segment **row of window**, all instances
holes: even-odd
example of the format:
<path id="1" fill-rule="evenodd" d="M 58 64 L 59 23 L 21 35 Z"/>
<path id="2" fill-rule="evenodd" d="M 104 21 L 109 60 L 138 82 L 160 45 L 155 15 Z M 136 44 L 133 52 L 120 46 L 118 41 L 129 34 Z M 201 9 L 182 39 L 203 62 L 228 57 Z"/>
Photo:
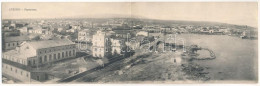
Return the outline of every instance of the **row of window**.
<path id="1" fill-rule="evenodd" d="M 39 61 L 40 63 L 45 62 L 47 62 L 47 59 L 49 60 L 48 61 L 57 60 L 58 58 L 58 60 L 65 57 L 72 56 L 72 55 L 75 56 L 75 50 L 71 51 L 68 51 L 56 54 L 51 55 L 53 54 L 47 55 L 45 55 L 44 58 L 41 56 L 40 55 Z M 47 58 L 49 57 L 49 59 Z"/>
<path id="2" fill-rule="evenodd" d="M 96 52 L 108 52 L 108 49 L 106 47 L 105 51 L 103 49 L 105 48 L 94 48 L 95 53 Z"/>
<path id="3" fill-rule="evenodd" d="M 11 44 L 13 45 L 11 46 L 15 46 L 20 44 L 18 42 L 14 43 L 8 43 L 7 44 L 9 48 L 11 45 Z"/>
<path id="4" fill-rule="evenodd" d="M 68 47 L 60 49 L 49 49 L 48 51 L 51 52 L 55 51 L 58 50 L 56 51 L 67 49 L 76 48 L 76 46 L 68 46 Z M 42 54 L 43 52 L 44 51 L 40 51 L 39 54 Z M 44 53 L 47 53 L 47 49 L 46 51 L 45 49 Z"/>
<path id="5" fill-rule="evenodd" d="M 10 70 L 11 72 L 15 72 L 16 74 L 20 74 L 22 76 L 25 74 L 23 70 L 18 71 L 20 70 L 14 67 L 10 66 Z M 6 68 L 4 69 L 9 70 L 9 66 L 8 65 L 4 65 L 3 63 L 2 68 Z M 29 75 L 30 74 L 26 73 L 26 77 L 29 77 Z M 25 70 L 25 72 L 26 72 L 26 71 Z"/>
<path id="6" fill-rule="evenodd" d="M 44 33 L 41 31 L 37 31 L 31 30 L 28 32 L 33 33 Z"/>
<path id="7" fill-rule="evenodd" d="M 94 54 L 94 57 L 101 57 L 104 56 L 100 54 L 96 55 L 98 54 Z"/>
<path id="8" fill-rule="evenodd" d="M 5 56 L 4 57 L 5 59 L 15 62 L 26 65 L 26 61 L 25 60 L 13 57 L 9 56 L 11 57 Z"/>
<path id="9" fill-rule="evenodd" d="M 79 39 L 90 39 L 92 38 L 86 37 L 79 37 Z"/>

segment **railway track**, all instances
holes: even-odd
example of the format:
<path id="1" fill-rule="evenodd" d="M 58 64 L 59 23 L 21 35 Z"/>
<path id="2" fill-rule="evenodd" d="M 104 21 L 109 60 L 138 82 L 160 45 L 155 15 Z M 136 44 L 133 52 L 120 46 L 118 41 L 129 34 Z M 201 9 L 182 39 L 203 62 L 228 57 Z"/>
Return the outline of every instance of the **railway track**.
<path id="1" fill-rule="evenodd" d="M 110 62 L 103 65 L 105 66 L 99 66 L 86 71 L 75 75 L 73 76 L 68 77 L 64 79 L 62 79 L 56 82 L 62 82 L 60 83 L 65 82 L 70 82 L 79 78 L 83 77 L 88 74 L 92 73 L 98 70 L 101 70 L 102 69 L 110 66 L 110 69 L 112 66 L 112 68 L 116 66 L 118 65 L 114 65 L 114 66 L 112 64 L 118 61 L 120 61 L 126 58 L 114 58 L 111 60 L 110 61 Z"/>

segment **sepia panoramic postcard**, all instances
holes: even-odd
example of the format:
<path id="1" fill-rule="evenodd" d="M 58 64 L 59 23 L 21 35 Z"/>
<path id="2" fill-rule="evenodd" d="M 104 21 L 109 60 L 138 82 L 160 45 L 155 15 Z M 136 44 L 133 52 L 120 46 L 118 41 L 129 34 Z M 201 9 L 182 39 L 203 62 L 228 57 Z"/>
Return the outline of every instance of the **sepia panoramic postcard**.
<path id="1" fill-rule="evenodd" d="M 6 84 L 15 83 L 38 83 L 42 84 L 53 83 L 138 83 L 185 83 L 258 83 L 258 77 L 258 3 L 256 2 L 18 2 L 2 2 L 2 20 L 1 28 L 2 34 L 2 83 Z"/>

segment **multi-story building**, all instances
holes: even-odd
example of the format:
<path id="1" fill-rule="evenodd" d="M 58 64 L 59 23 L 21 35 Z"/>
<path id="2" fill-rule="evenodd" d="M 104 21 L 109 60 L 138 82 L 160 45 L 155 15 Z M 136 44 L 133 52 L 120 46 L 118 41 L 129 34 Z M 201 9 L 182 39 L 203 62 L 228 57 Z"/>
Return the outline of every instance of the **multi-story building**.
<path id="1" fill-rule="evenodd" d="M 52 34 L 52 32 L 47 30 L 48 29 L 44 29 L 38 28 L 37 29 L 33 29 L 27 30 L 30 32 L 28 33 L 37 34 Z"/>
<path id="2" fill-rule="evenodd" d="M 43 29 L 40 27 L 33 27 L 27 31 L 30 33 L 39 34 L 41 34 L 43 33 Z"/>
<path id="3" fill-rule="evenodd" d="M 72 58 L 76 56 L 76 47 L 75 43 L 71 42 L 70 40 L 64 39 L 59 39 L 57 40 L 33 41 L 23 42 L 20 46 L 16 47 L 16 49 L 5 52 L 4 52 L 2 57 L 3 63 L 3 73 L 22 81 L 29 81 L 33 80 L 42 81 L 46 80 L 49 78 L 45 73 L 33 70 L 33 68 L 41 66 L 41 65 L 57 61 L 67 58 Z"/>
<path id="4" fill-rule="evenodd" d="M 131 38 L 136 34 L 131 31 L 133 30 L 114 30 L 115 33 L 114 33 L 116 37 L 123 38 Z"/>
<path id="5" fill-rule="evenodd" d="M 25 36 L 16 36 L 12 37 L 4 37 L 3 44 L 3 49 L 4 51 L 14 49 L 23 42 L 26 41 L 30 40 L 29 39 L 29 37 Z"/>
<path id="6" fill-rule="evenodd" d="M 91 42 L 92 40 L 92 35 L 90 30 L 89 29 L 85 29 L 83 30 L 78 32 L 78 41 Z"/>
<path id="7" fill-rule="evenodd" d="M 32 68 L 28 67 L 24 65 L 22 65 L 19 63 L 4 59 L 2 59 L 2 73 L 4 76 L 8 75 L 10 77 L 14 78 L 18 80 L 26 83 L 35 82 L 39 82 L 47 80 L 53 78 L 47 74 L 48 73 L 38 71 Z"/>
<path id="8" fill-rule="evenodd" d="M 8 51 L 3 53 L 3 58 L 9 60 L 22 64 L 28 66 L 39 66 L 43 64 L 60 60 L 66 58 L 76 57 L 76 44 L 67 39 L 58 39 L 56 40 L 51 40 L 37 41 L 33 41 L 23 42 L 20 46 L 16 47 L 16 49 Z"/>
<path id="9" fill-rule="evenodd" d="M 94 57 L 98 57 L 102 58 L 106 55 L 107 47 L 106 47 L 108 39 L 106 36 L 106 33 L 99 30 L 94 36 L 93 34 L 92 42 L 93 46 L 92 44 L 92 54 Z"/>
<path id="10" fill-rule="evenodd" d="M 111 43 L 112 53 L 111 51 L 112 55 L 117 54 L 121 54 L 121 51 L 125 51 L 126 50 L 121 50 L 125 47 L 125 43 L 123 39 L 117 38 L 111 38 Z"/>

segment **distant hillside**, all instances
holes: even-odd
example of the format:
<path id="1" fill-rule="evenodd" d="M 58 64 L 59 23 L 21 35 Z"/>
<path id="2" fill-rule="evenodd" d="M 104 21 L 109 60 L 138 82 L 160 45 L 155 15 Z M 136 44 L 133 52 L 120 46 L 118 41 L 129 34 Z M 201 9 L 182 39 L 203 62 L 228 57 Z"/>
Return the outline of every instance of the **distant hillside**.
<path id="1" fill-rule="evenodd" d="M 247 28 L 248 29 L 257 30 L 257 28 L 249 26 L 243 25 L 228 24 L 226 23 L 213 22 L 201 21 L 189 21 L 173 20 L 163 20 L 147 19 L 142 19 L 144 20 L 149 24 L 155 24 L 170 25 L 174 25 L 172 24 L 181 25 L 187 25 L 202 26 L 221 26 L 237 29 L 243 29 Z"/>
<path id="2" fill-rule="evenodd" d="M 222 26 L 235 29 L 244 29 L 255 30 L 256 32 L 257 28 L 249 26 L 243 25 L 237 25 L 224 23 L 216 22 L 200 21 L 190 21 L 174 20 L 166 20 L 150 19 L 142 17 L 132 16 L 131 17 L 131 18 L 124 16 L 120 16 L 118 17 L 114 17 L 98 18 L 81 18 L 77 17 L 73 18 L 60 18 L 46 19 L 43 20 L 47 20 L 60 20 L 58 19 L 67 20 L 71 20 L 86 21 L 90 21 L 94 22 L 103 23 L 109 20 L 110 19 L 126 19 L 127 21 L 138 22 L 138 24 L 147 25 L 153 25 L 155 24 L 164 25 L 168 26 L 167 25 L 171 26 L 172 25 L 186 25 L 203 26 Z M 26 19 L 3 19 L 6 20 L 28 20 Z M 41 20 L 40 18 L 39 20 Z"/>

